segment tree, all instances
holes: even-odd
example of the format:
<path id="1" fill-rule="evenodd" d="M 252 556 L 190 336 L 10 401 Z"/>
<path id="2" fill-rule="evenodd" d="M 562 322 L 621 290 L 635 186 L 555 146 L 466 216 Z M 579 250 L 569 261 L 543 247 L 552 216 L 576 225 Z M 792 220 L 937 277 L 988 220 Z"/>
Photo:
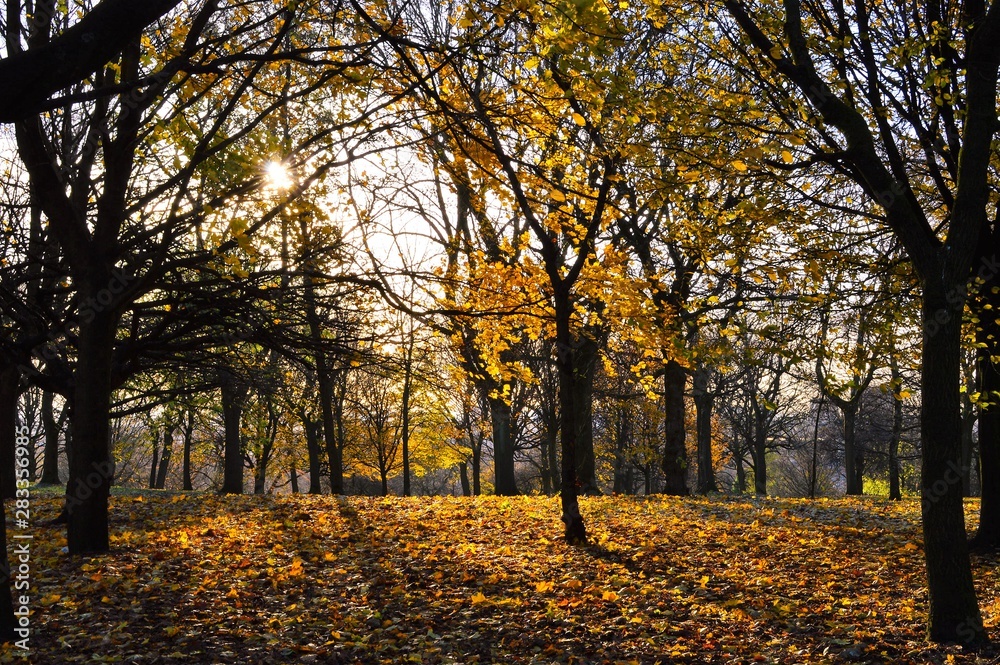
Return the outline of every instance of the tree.
<path id="1" fill-rule="evenodd" d="M 921 282 L 923 343 L 921 442 L 924 532 L 930 603 L 928 636 L 935 641 L 979 642 L 986 638 L 974 590 L 966 540 L 960 486 L 948 482 L 946 470 L 960 462 L 959 359 L 962 312 L 979 240 L 985 224 L 992 139 L 996 130 L 997 71 L 1000 64 L 1000 8 L 983 4 L 944 7 L 932 2 L 913 12 L 899 4 L 880 9 L 867 2 L 856 3 L 849 12 L 837 3 L 804 6 L 796 0 L 755 12 L 739 0 L 723 3 L 733 22 L 723 27 L 734 48 L 734 60 L 793 135 L 806 141 L 795 147 L 805 162 L 827 164 L 849 179 L 882 210 L 882 220 L 898 239 Z"/>

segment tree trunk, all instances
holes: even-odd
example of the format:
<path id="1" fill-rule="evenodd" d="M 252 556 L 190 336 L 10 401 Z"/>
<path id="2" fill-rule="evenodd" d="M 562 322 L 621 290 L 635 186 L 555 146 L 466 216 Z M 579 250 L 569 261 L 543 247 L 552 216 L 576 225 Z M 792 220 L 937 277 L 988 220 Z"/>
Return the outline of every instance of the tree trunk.
<path id="1" fill-rule="evenodd" d="M 194 412 L 193 408 L 188 408 L 186 416 L 186 422 L 183 433 L 183 445 L 182 482 L 184 491 L 193 491 L 191 467 L 191 450 L 193 442 L 194 420 Z"/>
<path id="2" fill-rule="evenodd" d="M 616 494 L 630 494 L 632 490 L 630 479 L 628 475 L 628 469 L 631 465 L 628 455 L 628 449 L 631 438 L 631 418 L 623 404 L 618 410 L 618 422 L 616 423 L 614 475 L 612 492 Z"/>
<path id="3" fill-rule="evenodd" d="M 556 493 L 560 492 L 561 485 L 560 476 L 561 476 L 558 456 L 558 446 L 559 438 L 557 414 L 552 413 L 547 425 L 545 435 L 548 441 L 548 466 L 550 470 L 551 486 L 552 492 Z"/>
<path id="4" fill-rule="evenodd" d="M 75 387 L 71 417 L 72 451 L 70 458 L 70 480 L 67 484 L 66 504 L 68 521 L 67 538 L 68 551 L 72 555 L 107 552 L 109 548 L 108 501 L 114 468 L 110 453 L 110 412 L 112 388 L 112 356 L 119 317 L 106 310 L 102 312 L 86 311 L 90 316 L 81 318 L 78 342 L 78 357 L 74 375 Z M 100 295 L 98 289 L 88 290 L 81 284 L 80 301 L 85 302 Z"/>
<path id="5" fill-rule="evenodd" d="M 863 495 L 863 489 L 861 478 L 863 471 L 863 461 L 857 446 L 856 437 L 856 420 L 858 408 L 858 401 L 852 401 L 840 404 L 843 418 L 843 428 L 845 459 L 846 495 Z"/>
<path id="6" fill-rule="evenodd" d="M 737 475 L 736 485 L 737 493 L 742 494 L 746 493 L 746 475 L 745 464 L 742 453 L 735 456 L 736 473 Z"/>
<path id="7" fill-rule="evenodd" d="M 987 348 L 978 350 L 977 361 L 978 389 L 989 406 L 980 405 L 978 416 L 979 449 L 981 470 L 980 511 L 979 525 L 972 543 L 977 549 L 1000 549 L 1000 405 L 995 391 L 1000 391 L 1000 368 L 991 361 L 991 350 Z"/>
<path id="8" fill-rule="evenodd" d="M 316 358 L 317 366 L 317 382 L 319 390 L 324 439 L 328 461 L 330 474 L 331 494 L 340 495 L 344 494 L 343 477 L 342 451 L 339 445 L 338 424 L 335 412 L 335 394 L 334 380 L 323 353 L 319 353 Z"/>
<path id="9" fill-rule="evenodd" d="M 554 284 L 554 299 L 556 322 L 556 351 L 559 380 L 559 398 L 561 410 L 562 479 L 561 494 L 562 520 L 565 526 L 565 538 L 568 544 L 584 544 L 587 540 L 585 524 L 579 509 L 577 469 L 577 422 L 575 393 L 576 389 L 575 363 L 570 326 L 572 307 L 567 285 Z"/>
<path id="10" fill-rule="evenodd" d="M 684 393 L 687 376 L 685 369 L 673 359 L 667 363 L 664 372 L 664 451 L 662 461 L 664 476 L 663 494 L 682 496 L 689 494 L 687 483 L 687 465 Z"/>
<path id="11" fill-rule="evenodd" d="M 514 462 L 514 450 L 511 426 L 512 417 L 510 404 L 501 396 L 491 396 L 489 400 L 494 449 L 495 491 L 496 495 L 517 495 L 517 490 L 515 481 Z"/>
<path id="12" fill-rule="evenodd" d="M 15 630 L 18 626 L 18 621 L 15 615 L 11 586 L 11 570 L 7 542 L 6 511 L 0 511 L 0 554 L 2 558 L 0 562 L 0 641 L 9 642 L 18 638 Z M 20 542 L 15 540 L 15 553 Z M 6 492 L 6 488 L 0 488 L 0 492 Z"/>
<path id="13" fill-rule="evenodd" d="M 9 365 L 0 370 L 0 492 L 3 499 L 15 499 L 16 488 L 15 467 L 17 430 L 17 409 L 20 392 L 20 372 L 15 365 Z"/>
<path id="14" fill-rule="evenodd" d="M 597 495 L 601 494 L 596 477 L 596 459 L 593 434 L 593 389 L 600 347 L 596 341 L 585 335 L 580 335 L 574 345 L 574 372 L 573 393 L 576 436 L 577 474 L 580 495 Z"/>
<path id="15" fill-rule="evenodd" d="M 166 426 L 164 432 L 163 443 L 163 447 L 156 479 L 155 489 L 165 489 L 165 483 L 169 470 L 169 466 L 172 455 L 173 440 L 173 436 L 175 428 L 173 424 Z"/>
<path id="16" fill-rule="evenodd" d="M 921 474 L 923 531 L 930 603 L 929 634 L 931 640 L 940 642 L 957 641 L 965 643 L 980 641 L 985 636 L 972 577 L 966 535 L 959 468 L 960 460 L 960 400 L 959 379 L 962 311 L 961 302 L 954 303 L 950 290 L 932 280 L 924 280 L 923 325 L 923 368 L 921 380 L 922 407 L 921 420 L 922 464 Z"/>
<path id="17" fill-rule="evenodd" d="M 290 476 L 291 494 L 298 494 L 299 492 L 298 472 L 296 466 L 294 457 L 292 457 L 290 464 Z"/>
<path id="18" fill-rule="evenodd" d="M 482 451 L 482 442 L 472 447 L 472 451 L 473 455 L 472 460 L 472 487 L 473 495 L 477 496 L 481 496 L 481 473 Z"/>
<path id="19" fill-rule="evenodd" d="M 459 463 L 460 479 L 463 495 L 467 497 L 472 495 L 472 493 L 468 473 L 468 463 L 463 461 Z"/>
<path id="20" fill-rule="evenodd" d="M 712 446 L 712 414 L 715 396 L 710 390 L 710 375 L 706 368 L 700 367 L 695 370 L 693 377 L 693 395 L 696 413 L 696 428 L 698 459 L 698 469 L 697 490 L 700 495 L 718 491 L 713 465 Z"/>
<path id="21" fill-rule="evenodd" d="M 407 353 L 404 364 L 404 376 L 401 409 L 401 448 L 403 472 L 403 488 L 402 495 L 406 497 L 411 496 L 411 475 L 409 450 L 410 430 L 410 408 L 412 385 L 412 369 L 414 340 L 411 331 L 407 349 Z"/>
<path id="22" fill-rule="evenodd" d="M 154 429 L 151 439 L 152 443 L 152 458 L 147 486 L 148 489 L 156 489 L 156 477 L 159 461 L 160 438 L 160 433 L 159 429 Z"/>
<path id="23" fill-rule="evenodd" d="M 767 492 L 767 472 L 766 449 L 766 439 L 763 433 L 763 428 L 758 426 L 753 443 L 754 455 L 754 488 L 755 494 L 762 496 L 766 496 Z"/>
<path id="24" fill-rule="evenodd" d="M 225 434 L 224 461 L 224 474 L 221 492 L 225 494 L 242 494 L 244 490 L 244 458 L 241 433 L 242 404 L 243 396 L 234 376 L 227 370 L 223 370 L 221 384 L 221 396 Z"/>
<path id="25" fill-rule="evenodd" d="M 40 482 L 44 484 L 60 485 L 61 481 L 59 475 L 59 463 L 58 452 L 60 427 L 54 416 L 54 394 L 49 391 L 44 391 L 42 397 L 42 418 L 45 438 L 42 475 Z"/>
<path id="26" fill-rule="evenodd" d="M 320 463 L 319 438 L 319 428 L 320 424 L 312 420 L 308 415 L 304 415 L 302 421 L 306 437 L 310 479 L 309 494 L 322 494 Z"/>

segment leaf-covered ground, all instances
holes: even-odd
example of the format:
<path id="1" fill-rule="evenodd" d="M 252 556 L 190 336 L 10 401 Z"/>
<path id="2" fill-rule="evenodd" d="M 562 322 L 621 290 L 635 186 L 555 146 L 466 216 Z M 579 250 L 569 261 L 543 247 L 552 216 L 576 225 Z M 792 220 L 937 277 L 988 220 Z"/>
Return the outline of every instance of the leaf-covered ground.
<path id="1" fill-rule="evenodd" d="M 923 641 L 925 604 L 918 502 L 639 498 L 597 498 L 582 502 L 594 544 L 576 549 L 561 542 L 557 501 L 544 498 L 337 499 L 332 497 L 240 497 L 147 493 L 113 497 L 113 554 L 81 561 L 59 553 L 65 543 L 62 529 L 33 525 L 31 662 L 232 663 L 987 663 L 992 657 L 963 653 L 960 647 L 932 647 Z M 987 626 L 1000 624 L 996 559 L 976 557 L 976 575 Z M 57 513 L 58 497 L 33 498 L 40 521 Z M 22 653 L 7 645 L 0 661 L 21 661 Z M 977 506 L 969 503 L 970 527 Z"/>

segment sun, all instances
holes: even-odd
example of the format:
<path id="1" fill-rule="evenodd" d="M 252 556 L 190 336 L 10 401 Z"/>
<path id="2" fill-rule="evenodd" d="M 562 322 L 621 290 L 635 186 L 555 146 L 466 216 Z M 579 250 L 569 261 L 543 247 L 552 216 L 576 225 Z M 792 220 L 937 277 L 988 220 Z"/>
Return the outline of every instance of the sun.
<path id="1" fill-rule="evenodd" d="M 294 184 L 287 168 L 281 161 L 269 161 L 265 166 L 265 172 L 267 181 L 270 187 L 279 190 L 286 190 L 291 188 Z"/>

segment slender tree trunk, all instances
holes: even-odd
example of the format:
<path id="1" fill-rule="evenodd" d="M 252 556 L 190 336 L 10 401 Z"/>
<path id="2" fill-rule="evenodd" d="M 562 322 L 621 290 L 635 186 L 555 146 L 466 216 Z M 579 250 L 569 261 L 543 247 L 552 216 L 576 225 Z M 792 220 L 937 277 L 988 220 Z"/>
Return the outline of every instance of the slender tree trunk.
<path id="1" fill-rule="evenodd" d="M 165 483 L 169 470 L 169 466 L 172 455 L 173 441 L 173 436 L 175 429 L 174 425 L 172 424 L 166 427 L 164 431 L 163 446 L 160 462 L 157 474 L 155 488 L 161 490 L 165 488 Z"/>
<path id="2" fill-rule="evenodd" d="M 612 492 L 616 494 L 627 494 L 632 492 L 631 483 L 628 477 L 628 468 L 632 465 L 627 454 L 631 436 L 631 418 L 623 404 L 618 410 L 618 417 L 615 429 L 615 449 L 614 476 Z"/>
<path id="3" fill-rule="evenodd" d="M 112 388 L 112 357 L 119 317 L 108 311 L 98 312 L 88 311 L 89 317 L 81 319 L 78 341 L 78 357 L 74 375 L 75 387 L 71 417 L 72 439 L 72 454 L 70 458 L 70 480 L 67 484 L 66 504 L 68 516 L 67 543 L 71 555 L 108 552 L 109 548 L 108 499 L 115 468 L 110 453 L 110 412 Z M 89 290 L 82 284 L 81 303 L 102 296 L 100 289 Z M 110 277 L 102 282 L 109 283 Z"/>
<path id="4" fill-rule="evenodd" d="M 244 490 L 244 457 L 241 433 L 242 403 L 243 397 L 232 373 L 223 369 L 221 385 L 222 391 L 221 396 L 225 434 L 224 463 L 224 476 L 221 492 L 225 494 L 242 494 Z"/>
<path id="5" fill-rule="evenodd" d="M 309 466 L 310 484 L 308 494 L 322 494 L 320 463 L 319 438 L 319 430 L 320 424 L 312 420 L 308 415 L 304 415 L 302 421 L 306 437 Z"/>
<path id="6" fill-rule="evenodd" d="M 766 440 L 762 426 L 758 425 L 753 442 L 754 457 L 754 488 L 755 494 L 762 496 L 766 496 L 767 492 L 767 471 L 766 448 Z"/>
<path id="7" fill-rule="evenodd" d="M 825 393 L 821 391 L 819 400 L 817 406 L 816 416 L 814 422 L 814 427 L 812 445 L 812 451 L 809 476 L 810 488 L 809 497 L 815 500 L 817 491 L 818 459 L 818 437 L 821 417 L 825 401 Z"/>
<path id="8" fill-rule="evenodd" d="M 593 432 L 593 390 L 600 349 L 598 342 L 585 335 L 581 335 L 575 340 L 573 357 L 574 363 L 573 395 L 576 433 L 577 474 L 580 495 L 597 495 L 601 494 L 596 477 L 596 459 Z"/>
<path id="9" fill-rule="evenodd" d="M 298 472 L 296 466 L 294 457 L 292 457 L 290 464 L 290 478 L 291 490 L 292 494 L 298 494 L 299 492 Z"/>
<path id="10" fill-rule="evenodd" d="M 61 481 L 59 475 L 59 460 L 58 453 L 60 426 L 54 415 L 54 394 L 49 391 L 44 391 L 42 397 L 42 418 L 45 438 L 42 476 L 40 482 L 44 484 L 60 485 Z"/>
<path id="11" fill-rule="evenodd" d="M 494 448 L 495 491 L 496 495 L 517 495 L 517 490 L 515 481 L 514 460 L 514 450 L 511 426 L 512 417 L 510 404 L 500 396 L 491 396 L 489 400 Z"/>
<path id="12" fill-rule="evenodd" d="M 186 421 L 183 432 L 183 436 L 182 489 L 185 491 L 193 491 L 191 463 L 191 451 L 193 442 L 194 422 L 194 408 L 188 408 L 186 415 Z"/>
<path id="13" fill-rule="evenodd" d="M 560 493 L 561 485 L 561 475 L 558 457 L 558 445 L 559 441 L 558 420 L 558 413 L 552 412 L 547 422 L 545 436 L 548 442 L 547 448 L 548 456 L 548 466 L 550 470 L 550 476 L 552 484 L 551 488 L 553 493 Z"/>
<path id="14" fill-rule="evenodd" d="M 15 464 L 17 429 L 17 409 L 20 392 L 20 372 L 15 365 L 9 365 L 0 370 L 0 491 L 3 499 L 14 499 L 16 491 Z"/>
<path id="15" fill-rule="evenodd" d="M 696 413 L 696 428 L 698 459 L 698 469 L 697 490 L 700 495 L 718 491 L 713 465 L 712 446 L 712 415 L 715 396 L 710 389 L 710 377 L 709 372 L 705 367 L 700 367 L 695 370 L 693 377 L 693 395 Z"/>
<path id="16" fill-rule="evenodd" d="M 965 643 L 979 641 L 985 635 L 974 588 L 966 537 L 960 473 L 960 402 L 959 379 L 962 310 L 961 303 L 955 304 L 945 287 L 925 279 L 923 307 L 923 368 L 921 382 L 923 405 L 921 419 L 922 461 L 921 479 L 924 546 L 927 569 L 930 607 L 929 636 L 934 641 L 959 641 Z"/>
<path id="17" fill-rule="evenodd" d="M 664 494 L 680 496 L 689 494 L 687 483 L 687 462 L 684 393 L 687 376 L 685 369 L 674 360 L 669 360 L 664 371 L 664 451 L 662 461 L 662 466 L 665 478 L 663 489 Z"/>
<path id="18" fill-rule="evenodd" d="M 467 462 L 463 461 L 459 463 L 460 480 L 463 496 L 467 497 L 472 495 L 468 472 L 468 466 Z"/>
<path id="19" fill-rule="evenodd" d="M 473 455 L 472 460 L 472 477 L 473 485 L 472 487 L 473 495 L 477 496 L 481 496 L 481 473 L 482 451 L 482 441 L 472 447 L 472 451 Z"/>
<path id="20" fill-rule="evenodd" d="M 149 478 L 147 485 L 148 489 L 156 489 L 156 476 L 159 463 L 160 435 L 160 429 L 154 429 L 151 439 L 152 445 L 152 460 L 150 466 Z"/>
<path id="21" fill-rule="evenodd" d="M 562 478 L 561 493 L 562 520 L 565 526 L 565 538 L 569 544 L 584 544 L 588 540 L 583 517 L 579 510 L 577 468 L 577 422 L 575 392 L 575 365 L 570 324 L 572 306 L 567 285 L 554 285 L 554 299 L 556 322 L 556 337 L 557 361 L 559 376 L 559 396 L 561 411 Z"/>
<path id="22" fill-rule="evenodd" d="M 410 408 L 412 385 L 412 369 L 414 344 L 413 333 L 411 329 L 404 365 L 404 375 L 401 410 L 401 448 L 403 472 L 403 496 L 407 497 L 411 496 L 411 476 L 409 446 L 410 434 Z"/>
<path id="23" fill-rule="evenodd" d="M 738 494 L 742 494 L 746 493 L 746 475 L 745 464 L 742 453 L 735 456 L 735 460 L 737 479 L 737 484 L 736 488 Z"/>
<path id="24" fill-rule="evenodd" d="M 843 420 L 843 428 L 845 459 L 846 495 L 863 495 L 863 487 L 861 481 L 861 473 L 863 473 L 863 466 L 859 466 L 860 456 L 856 440 L 856 421 L 858 406 L 858 402 L 852 400 L 841 405 Z"/>

